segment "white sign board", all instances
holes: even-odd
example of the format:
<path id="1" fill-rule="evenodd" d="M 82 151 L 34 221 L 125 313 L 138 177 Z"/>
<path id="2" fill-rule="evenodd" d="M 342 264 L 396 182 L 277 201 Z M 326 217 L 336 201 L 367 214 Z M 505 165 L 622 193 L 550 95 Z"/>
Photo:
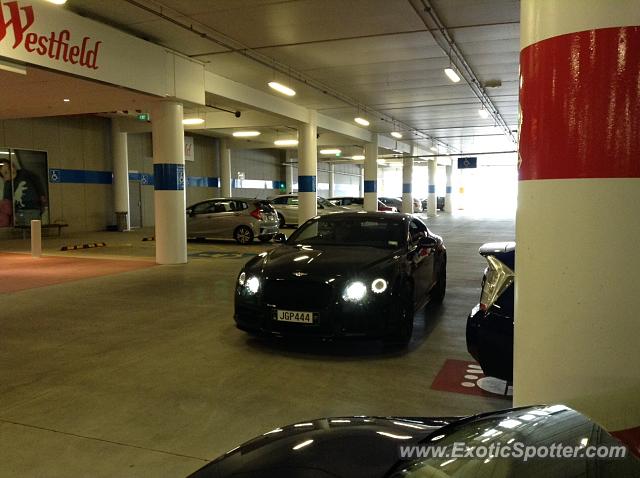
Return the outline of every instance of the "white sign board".
<path id="1" fill-rule="evenodd" d="M 15 60 L 106 82 L 161 96 L 167 92 L 166 64 L 168 53 L 164 48 L 129 35 L 107 26 L 75 14 L 62 7 L 39 0 L 0 0 L 0 56 Z"/>

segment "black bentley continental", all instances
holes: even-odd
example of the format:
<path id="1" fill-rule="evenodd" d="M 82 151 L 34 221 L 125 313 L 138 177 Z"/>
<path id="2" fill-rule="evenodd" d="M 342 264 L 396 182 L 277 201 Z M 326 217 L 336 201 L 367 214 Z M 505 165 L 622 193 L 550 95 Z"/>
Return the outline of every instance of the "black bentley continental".
<path id="1" fill-rule="evenodd" d="M 431 301 L 438 303 L 444 299 L 446 284 L 446 251 L 442 238 L 432 233 L 420 219 L 407 214 L 371 212 L 349 212 L 312 218 L 295 231 L 288 240 L 281 235 L 275 238 L 281 245 L 250 260 L 239 273 L 235 291 L 235 320 L 238 328 L 250 333 L 284 336 L 309 336 L 326 338 L 345 337 L 379 338 L 392 345 L 405 346 L 412 337 L 414 313 Z"/>

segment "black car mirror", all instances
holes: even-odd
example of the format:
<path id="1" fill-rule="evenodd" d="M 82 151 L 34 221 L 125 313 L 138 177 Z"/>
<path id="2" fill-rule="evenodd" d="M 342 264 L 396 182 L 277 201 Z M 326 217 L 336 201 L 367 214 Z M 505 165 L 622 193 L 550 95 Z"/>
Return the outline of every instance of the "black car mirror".
<path id="1" fill-rule="evenodd" d="M 286 242 L 287 238 L 285 234 L 281 233 L 276 233 L 273 238 L 273 242 L 276 243 L 282 243 Z"/>
<path id="2" fill-rule="evenodd" d="M 437 245 L 437 240 L 434 238 L 430 236 L 422 236 L 418 241 L 418 243 L 419 247 L 424 248 L 429 248 L 436 247 Z"/>

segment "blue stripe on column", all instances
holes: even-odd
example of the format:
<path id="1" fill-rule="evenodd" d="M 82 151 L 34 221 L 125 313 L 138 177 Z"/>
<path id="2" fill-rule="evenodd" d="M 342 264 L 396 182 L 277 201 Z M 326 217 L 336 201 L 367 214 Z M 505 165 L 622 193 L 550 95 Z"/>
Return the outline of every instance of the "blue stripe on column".
<path id="1" fill-rule="evenodd" d="M 412 184 L 410 183 L 403 183 L 403 190 L 402 188 L 403 193 L 411 193 L 412 191 Z"/>
<path id="2" fill-rule="evenodd" d="M 436 188 L 435 185 L 428 185 L 428 193 L 434 193 L 436 192 Z"/>
<path id="3" fill-rule="evenodd" d="M 128 175 L 129 180 L 132 181 L 140 181 L 141 179 L 141 173 L 137 172 L 129 172 Z"/>
<path id="4" fill-rule="evenodd" d="M 446 194 L 448 194 L 452 193 L 452 187 L 450 186 L 446 186 Z"/>
<path id="5" fill-rule="evenodd" d="M 377 191 L 377 181 L 375 180 L 365 180 L 364 183 L 364 192 L 367 193 L 373 193 Z"/>
<path id="6" fill-rule="evenodd" d="M 298 181 L 298 192 L 302 193 L 303 192 L 316 192 L 316 176 L 299 176 Z"/>
<path id="7" fill-rule="evenodd" d="M 154 164 L 154 190 L 161 190 L 180 191 L 184 190 L 185 183 L 184 170 L 184 165 L 168 163 L 162 164 Z"/>
<path id="8" fill-rule="evenodd" d="M 215 177 L 207 177 L 207 187 L 217 188 L 220 187 L 220 182 L 219 178 Z"/>

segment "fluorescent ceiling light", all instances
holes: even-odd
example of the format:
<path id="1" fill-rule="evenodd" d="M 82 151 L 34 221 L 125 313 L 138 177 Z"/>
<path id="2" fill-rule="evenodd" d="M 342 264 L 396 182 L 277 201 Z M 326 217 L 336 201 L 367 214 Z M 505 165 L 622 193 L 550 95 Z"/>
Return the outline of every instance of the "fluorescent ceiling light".
<path id="1" fill-rule="evenodd" d="M 452 82 L 457 83 L 459 82 L 461 78 L 458 74 L 453 68 L 449 67 L 444 69 L 444 71 L 447 76 Z"/>
<path id="2" fill-rule="evenodd" d="M 69 98 L 65 98 L 64 97 L 63 102 L 70 102 L 70 99 Z"/>
<path id="3" fill-rule="evenodd" d="M 364 160 L 365 158 L 365 156 L 363 155 L 356 155 L 352 156 L 352 159 L 355 160 Z"/>
<path id="4" fill-rule="evenodd" d="M 252 137 L 259 136 L 261 133 L 258 131 L 236 131 L 231 134 L 235 137 Z"/>
<path id="5" fill-rule="evenodd" d="M 377 164 L 382 165 L 386 164 L 386 160 L 384 159 L 377 159 Z"/>
<path id="6" fill-rule="evenodd" d="M 27 73 L 26 66 L 10 61 L 0 59 L 0 70 L 18 74 L 26 75 Z"/>
<path id="7" fill-rule="evenodd" d="M 269 87 L 287 96 L 293 96 L 297 93 L 293 89 L 274 81 L 272 81 L 268 83 Z"/>
<path id="8" fill-rule="evenodd" d="M 57 5 L 61 5 L 65 4 L 67 0 L 45 0 L 48 1 L 50 3 Z"/>
<path id="9" fill-rule="evenodd" d="M 200 118 L 187 118 L 182 120 L 183 125 L 197 125 L 202 124 L 206 121 L 204 119 Z"/>
<path id="10" fill-rule="evenodd" d="M 438 147 L 434 145 L 433 144 L 430 148 L 430 150 L 434 152 L 438 152 Z"/>
<path id="11" fill-rule="evenodd" d="M 480 117 L 485 119 L 489 117 L 489 111 L 484 108 L 484 107 L 480 109 L 479 108 L 478 112 L 480 116 Z"/>
<path id="12" fill-rule="evenodd" d="M 339 149 L 321 149 L 320 152 L 320 154 L 327 155 L 336 155 L 341 154 L 341 150 Z"/>
<path id="13" fill-rule="evenodd" d="M 394 138 L 401 139 L 403 137 L 401 133 L 395 131 L 390 133 Z"/>
<path id="14" fill-rule="evenodd" d="M 294 146 L 298 145 L 298 140 L 296 139 L 280 139 L 274 141 L 274 145 L 279 146 Z"/>
<path id="15" fill-rule="evenodd" d="M 360 117 L 357 117 L 353 119 L 355 122 L 363 126 L 369 126 L 370 124 L 370 122 L 369 121 L 365 119 Z"/>

